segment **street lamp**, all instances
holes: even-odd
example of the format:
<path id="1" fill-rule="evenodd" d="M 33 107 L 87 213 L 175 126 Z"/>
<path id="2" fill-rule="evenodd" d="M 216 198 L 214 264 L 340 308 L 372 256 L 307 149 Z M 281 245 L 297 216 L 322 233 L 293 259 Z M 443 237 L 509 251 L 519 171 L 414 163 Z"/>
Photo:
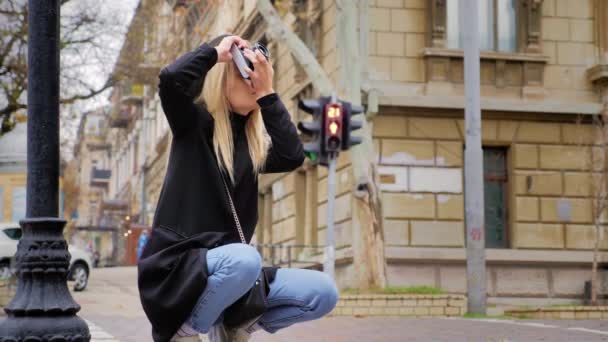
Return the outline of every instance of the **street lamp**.
<path id="1" fill-rule="evenodd" d="M 18 286 L 14 298 L 4 309 L 8 317 L 0 323 L 0 341 L 54 341 L 58 342 L 77 341 L 87 342 L 91 339 L 87 323 L 75 314 L 81 309 L 71 296 L 66 283 L 70 257 L 62 231 L 67 221 L 58 218 L 59 172 L 59 38 L 60 0 L 28 0 L 28 68 L 27 171 L 26 218 L 20 221 L 23 232 L 15 258 L 17 266 Z"/>

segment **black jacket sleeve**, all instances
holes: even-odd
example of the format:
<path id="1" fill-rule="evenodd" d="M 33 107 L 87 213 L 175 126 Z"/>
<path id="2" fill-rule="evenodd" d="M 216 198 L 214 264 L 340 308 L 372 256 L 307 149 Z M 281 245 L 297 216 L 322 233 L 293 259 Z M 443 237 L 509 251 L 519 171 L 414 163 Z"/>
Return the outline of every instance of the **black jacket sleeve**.
<path id="1" fill-rule="evenodd" d="M 271 139 L 271 146 L 262 173 L 288 172 L 293 170 L 302 165 L 304 158 L 303 147 L 298 135 L 296 127 L 292 123 L 289 113 L 281 100 L 277 94 L 274 93 L 261 98 L 257 101 L 261 108 L 261 112 L 265 127 Z"/>
<path id="2" fill-rule="evenodd" d="M 194 102 L 196 96 L 200 94 L 204 78 L 206 74 L 217 62 L 217 50 L 206 43 L 204 43 L 197 48 L 180 56 L 172 63 L 164 67 L 159 74 L 159 95 L 161 103 L 169 124 L 174 136 L 178 136 L 182 134 L 189 128 L 195 127 L 194 122 L 197 113 Z"/>

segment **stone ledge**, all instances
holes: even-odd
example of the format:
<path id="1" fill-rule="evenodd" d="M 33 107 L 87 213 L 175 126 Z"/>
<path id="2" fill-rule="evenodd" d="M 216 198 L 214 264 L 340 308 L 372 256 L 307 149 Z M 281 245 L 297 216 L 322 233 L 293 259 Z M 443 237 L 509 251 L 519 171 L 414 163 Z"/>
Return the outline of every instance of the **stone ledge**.
<path id="1" fill-rule="evenodd" d="M 496 264 L 505 264 L 522 263 L 539 264 L 590 265 L 593 259 L 593 251 L 559 250 L 537 250 L 515 249 L 492 249 L 490 248 L 486 250 L 486 259 L 489 263 Z M 424 247 L 400 247 L 388 246 L 386 249 L 386 258 L 392 261 L 403 261 L 405 260 L 438 262 L 436 261 L 466 262 L 466 248 Z M 608 252 L 599 252 L 599 262 L 602 263 L 608 262 Z"/>
<path id="2" fill-rule="evenodd" d="M 504 310 L 506 315 L 521 318 L 544 319 L 608 319 L 608 306 L 560 306 L 556 307 L 534 308 Z"/>
<path id="3" fill-rule="evenodd" d="M 549 57 L 541 54 L 527 53 L 511 53 L 492 51 L 480 51 L 480 59 L 503 60 L 509 61 L 532 62 L 536 62 L 545 63 L 549 61 Z M 460 49 L 440 48 L 425 48 L 422 53 L 424 57 L 430 56 L 447 57 L 464 58 L 464 50 Z"/>
<path id="4" fill-rule="evenodd" d="M 431 109 L 464 109 L 465 96 L 455 95 L 425 95 L 428 83 L 407 83 L 394 81 L 372 80 L 364 83 L 364 89 L 373 90 L 380 94 L 378 98 L 380 107 L 413 107 Z M 572 101 L 566 101 L 550 96 L 543 100 L 527 100 L 519 98 L 502 98 L 495 96 L 483 96 L 480 101 L 481 109 L 485 111 L 493 111 L 515 113 L 519 112 L 527 114 L 534 113 L 539 113 L 543 115 L 554 114 L 581 114 L 585 115 L 602 113 L 603 107 L 602 102 Z"/>
<path id="5" fill-rule="evenodd" d="M 445 294 L 439 295 L 412 295 L 371 294 L 367 295 L 342 295 L 336 307 L 331 314 L 333 316 L 349 316 L 356 315 L 391 316 L 429 317 L 436 316 L 462 316 L 466 311 L 466 297 L 462 295 Z"/>

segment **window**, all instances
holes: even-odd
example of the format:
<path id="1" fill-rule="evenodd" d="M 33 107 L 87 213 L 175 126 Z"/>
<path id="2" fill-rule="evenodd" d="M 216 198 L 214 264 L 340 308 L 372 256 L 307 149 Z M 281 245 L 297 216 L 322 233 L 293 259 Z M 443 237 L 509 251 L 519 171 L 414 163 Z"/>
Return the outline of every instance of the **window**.
<path id="1" fill-rule="evenodd" d="M 13 188 L 12 213 L 12 221 L 17 222 L 25 217 L 26 211 L 26 188 L 23 186 Z"/>
<path id="2" fill-rule="evenodd" d="M 507 206 L 508 200 L 507 189 L 508 175 L 506 161 L 506 149 L 502 148 L 484 147 L 483 151 L 484 187 L 485 243 L 487 248 L 508 248 L 508 221 Z"/>
<path id="3" fill-rule="evenodd" d="M 13 240 L 19 240 L 22 236 L 22 232 L 21 228 L 15 227 L 17 228 L 7 228 L 3 230 L 4 234 Z"/>
<path id="4" fill-rule="evenodd" d="M 480 50 L 491 50 L 505 52 L 513 52 L 517 51 L 517 22 L 516 18 L 517 6 L 517 0 L 480 0 L 478 4 L 479 31 L 480 37 Z M 459 0 L 447 0 L 447 15 L 446 19 L 447 35 L 447 48 L 463 48 L 463 43 L 462 26 L 460 22 L 459 9 Z"/>

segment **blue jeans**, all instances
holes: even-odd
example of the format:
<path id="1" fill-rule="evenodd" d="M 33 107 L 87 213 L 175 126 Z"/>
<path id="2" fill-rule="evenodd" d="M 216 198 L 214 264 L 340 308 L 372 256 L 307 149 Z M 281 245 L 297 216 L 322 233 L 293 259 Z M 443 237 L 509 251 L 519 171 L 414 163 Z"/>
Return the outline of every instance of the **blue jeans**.
<path id="1" fill-rule="evenodd" d="M 257 250 L 251 246 L 239 243 L 234 243 L 208 250 L 207 257 L 208 278 L 206 287 L 198 301 L 187 322 L 192 328 L 201 333 L 207 333 L 213 325 L 222 322 L 224 310 L 238 299 L 252 287 L 261 270 L 261 258 Z M 265 331 L 272 333 L 296 323 L 320 318 L 332 311 L 338 301 L 338 292 L 334 281 L 324 273 L 313 270 L 282 268 L 277 271 L 275 279 L 270 285 L 270 291 L 268 295 L 269 309 L 258 322 Z"/>

